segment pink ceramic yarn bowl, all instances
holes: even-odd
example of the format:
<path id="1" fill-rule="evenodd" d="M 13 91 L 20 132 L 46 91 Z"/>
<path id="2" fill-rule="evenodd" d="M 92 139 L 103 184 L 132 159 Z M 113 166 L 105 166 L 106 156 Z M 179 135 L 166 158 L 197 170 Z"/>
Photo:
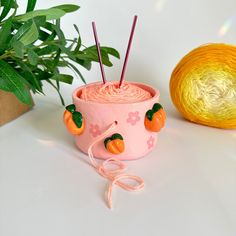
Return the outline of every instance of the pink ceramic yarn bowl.
<path id="1" fill-rule="evenodd" d="M 104 140 L 99 141 L 92 147 L 93 154 L 96 158 L 105 159 L 115 157 L 121 160 L 132 160 L 140 158 L 152 151 L 156 143 L 157 137 L 157 133 L 148 131 L 144 125 L 145 114 L 155 103 L 159 102 L 159 91 L 145 84 L 136 82 L 131 82 L 131 83 L 144 89 L 150 92 L 152 96 L 152 98 L 141 102 L 120 104 L 118 103 L 98 103 L 91 101 L 87 101 L 80 99 L 81 90 L 86 86 L 91 86 L 97 83 L 93 83 L 77 88 L 73 93 L 73 102 L 77 110 L 82 114 L 85 124 L 84 132 L 80 135 L 75 135 L 75 140 L 76 144 L 81 151 L 87 154 L 89 147 L 96 137 L 103 133 L 114 121 L 117 121 L 117 125 L 115 130 L 110 134 L 119 133 L 124 137 L 125 149 L 123 153 L 117 154 L 112 154 L 105 149 Z"/>

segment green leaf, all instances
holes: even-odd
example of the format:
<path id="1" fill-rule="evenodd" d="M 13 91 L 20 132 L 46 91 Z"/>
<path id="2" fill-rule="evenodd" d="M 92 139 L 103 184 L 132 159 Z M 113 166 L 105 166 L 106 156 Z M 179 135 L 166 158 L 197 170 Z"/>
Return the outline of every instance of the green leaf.
<path id="1" fill-rule="evenodd" d="M 31 70 L 34 70 L 30 68 L 30 65 L 24 62 L 17 60 L 17 63 L 20 67 L 22 71 L 21 73 L 24 77 L 25 78 L 26 78 L 28 82 L 32 85 L 31 88 L 34 92 L 37 90 L 42 93 L 43 92 L 42 90 L 42 86 L 40 80 L 36 78 L 37 76 L 37 74 Z"/>
<path id="2" fill-rule="evenodd" d="M 102 50 L 106 51 L 106 53 L 111 55 L 119 59 L 120 59 L 120 55 L 118 51 L 116 49 L 109 47 L 103 47 L 105 46 L 101 47 L 101 51 Z"/>
<path id="3" fill-rule="evenodd" d="M 16 69 L 18 73 L 22 76 L 23 79 L 24 77 L 24 84 L 34 93 L 38 92 L 38 91 L 34 82 L 32 82 L 32 76 L 29 71 L 19 71 L 19 68 L 18 70 Z"/>
<path id="4" fill-rule="evenodd" d="M 42 41 L 44 41 L 48 40 L 48 39 L 50 35 L 51 34 L 49 34 L 43 30 L 42 29 L 38 30 L 39 32 L 39 38 L 38 39 Z"/>
<path id="5" fill-rule="evenodd" d="M 26 12 L 29 12 L 34 10 L 37 0 L 28 0 L 27 8 Z"/>
<path id="6" fill-rule="evenodd" d="M 47 46 L 46 46 L 40 49 L 37 49 L 35 50 L 39 56 L 45 55 L 49 55 L 58 50 L 59 47 L 56 45 L 49 45 Z"/>
<path id="7" fill-rule="evenodd" d="M 28 59 L 30 64 L 34 66 L 37 65 L 39 57 L 38 58 L 37 52 L 36 54 L 33 50 L 29 49 L 28 52 Z"/>
<path id="8" fill-rule="evenodd" d="M 101 54 L 103 51 L 103 53 L 108 55 L 108 54 L 113 56 L 119 59 L 120 59 L 120 56 L 118 51 L 113 48 L 109 47 L 106 47 L 102 46 L 101 48 L 100 46 Z M 97 54 L 97 52 L 96 45 L 92 45 L 94 46 L 91 46 L 83 50 L 85 53 L 89 52 L 93 52 Z"/>
<path id="9" fill-rule="evenodd" d="M 39 81 L 43 80 L 47 80 L 52 77 L 52 74 L 47 71 L 46 71 L 42 69 L 37 68 L 34 70 L 34 74 L 37 76 L 37 80 Z"/>
<path id="10" fill-rule="evenodd" d="M 56 77 L 56 84 L 59 91 L 60 88 L 60 83 L 58 75 L 59 75 L 59 69 L 57 67 L 60 57 L 61 53 L 61 49 L 58 49 L 55 57 L 54 58 L 52 65 L 52 71 Z"/>
<path id="11" fill-rule="evenodd" d="M 76 111 L 76 108 L 74 104 L 71 104 L 66 106 L 66 110 L 67 110 L 72 113 Z"/>
<path id="12" fill-rule="evenodd" d="M 53 24 L 49 22 L 44 22 L 46 23 L 42 25 L 39 30 L 39 38 L 40 40 L 49 42 L 53 40 L 54 40 L 54 39 L 57 35 L 54 29 L 53 28 Z M 49 30 L 50 32 L 48 32 Z M 51 32 L 51 34 L 49 33 Z"/>
<path id="13" fill-rule="evenodd" d="M 77 38 L 74 38 L 71 42 L 69 46 L 68 47 L 69 50 L 72 50 L 75 44 L 76 46 L 77 44 Z"/>
<path id="14" fill-rule="evenodd" d="M 75 50 L 73 51 L 76 53 L 80 52 L 79 51 L 81 46 L 81 38 L 79 35 L 78 40 Z"/>
<path id="15" fill-rule="evenodd" d="M 78 58 L 76 58 L 75 62 L 76 62 L 88 70 L 90 70 L 92 66 L 91 60 L 82 60 Z"/>
<path id="16" fill-rule="evenodd" d="M 47 30 L 52 32 L 53 31 L 55 30 L 53 28 L 54 24 L 49 22 L 48 22 L 47 21 L 43 27 Z"/>
<path id="17" fill-rule="evenodd" d="M 5 5 L 9 3 L 9 0 L 0 0 L 0 7 L 4 7 Z M 15 0 L 14 0 L 11 6 L 11 8 L 17 8 L 18 6 Z"/>
<path id="18" fill-rule="evenodd" d="M 77 32 L 79 37 L 78 38 L 77 44 L 75 49 L 74 52 L 75 54 L 78 53 L 82 43 L 81 40 L 81 38 L 79 30 L 77 26 L 78 25 L 73 24 L 74 27 Z"/>
<path id="19" fill-rule="evenodd" d="M 22 80 L 22 78 L 9 64 L 2 60 L 0 60 L 0 77 L 7 81 L 6 82 L 6 83 L 10 91 L 15 94 L 15 95 L 21 102 L 26 104 L 28 105 L 32 105 L 32 100 L 28 89 L 25 85 Z"/>
<path id="20" fill-rule="evenodd" d="M 65 54 L 72 60 L 76 60 L 76 57 L 72 51 L 71 51 L 63 45 L 57 44 L 57 45 L 61 50 L 64 54 Z"/>
<path id="21" fill-rule="evenodd" d="M 64 100 L 61 94 L 59 89 L 48 79 L 44 81 L 48 82 L 53 88 L 55 88 L 56 89 L 61 101 L 62 105 L 65 106 Z"/>
<path id="22" fill-rule="evenodd" d="M 78 34 L 79 36 L 80 34 L 80 32 L 77 25 L 75 24 L 73 24 L 74 27 Z"/>
<path id="23" fill-rule="evenodd" d="M 43 66 L 46 71 L 51 73 L 52 74 L 56 73 L 55 70 L 54 61 L 51 59 L 41 59 L 40 57 L 39 64 L 43 65 Z"/>
<path id="24" fill-rule="evenodd" d="M 121 136 L 119 133 L 116 133 L 112 135 L 111 138 L 113 140 L 118 139 L 123 140 L 122 134 Z"/>
<path id="25" fill-rule="evenodd" d="M 97 52 L 91 50 L 87 50 L 86 53 L 87 54 L 80 53 L 82 54 L 78 54 L 77 53 L 76 58 L 83 60 L 87 60 L 96 62 L 100 62 L 99 61 L 98 57 Z M 112 64 L 109 60 L 109 58 L 106 52 L 105 52 L 101 50 L 102 63 L 107 66 L 112 66 Z"/>
<path id="26" fill-rule="evenodd" d="M 45 35 L 45 40 L 43 41 L 47 40 L 45 41 L 51 41 L 56 37 L 54 36 L 58 36 L 58 42 L 59 40 L 58 44 L 65 46 L 66 42 L 66 40 L 63 32 L 60 27 L 60 19 L 58 19 L 57 21 L 56 19 L 56 24 L 53 24 L 49 22 L 46 22 L 41 28 L 41 29 L 44 28 L 47 30 L 45 31 L 51 31 L 52 33 L 52 35 L 48 36 L 48 37 L 47 39 Z"/>
<path id="27" fill-rule="evenodd" d="M 33 18 L 34 21 L 37 27 L 39 27 L 45 25 L 46 21 L 46 16 L 37 16 Z"/>
<path id="28" fill-rule="evenodd" d="M 105 147 L 107 147 L 107 144 L 111 141 L 113 140 L 109 137 L 105 139 L 104 142 Z"/>
<path id="29" fill-rule="evenodd" d="M 57 74 L 53 76 L 50 78 L 50 79 L 58 81 L 69 84 L 72 84 L 73 80 L 73 76 L 65 74 Z"/>
<path id="30" fill-rule="evenodd" d="M 27 85 L 33 93 L 36 93 L 37 91 L 35 84 L 32 82 L 32 74 L 31 76 L 30 72 L 26 71 L 18 71 L 19 74 L 27 81 Z"/>
<path id="31" fill-rule="evenodd" d="M 12 46 L 14 50 L 17 57 L 22 58 L 24 57 L 25 48 L 24 47 L 23 43 L 22 43 L 19 41 L 14 41 L 12 44 Z"/>
<path id="32" fill-rule="evenodd" d="M 2 21 L 8 14 L 10 10 L 11 9 L 14 2 L 14 0 L 10 0 L 6 1 L 3 7 L 3 10 L 0 16 L 0 21 Z"/>
<path id="33" fill-rule="evenodd" d="M 53 31 L 46 40 L 48 42 L 53 41 L 57 35 L 55 31 Z"/>
<path id="34" fill-rule="evenodd" d="M 153 111 L 156 112 L 163 108 L 161 104 L 157 103 L 155 103 L 152 108 Z"/>
<path id="35" fill-rule="evenodd" d="M 53 65 L 52 63 L 53 66 L 54 71 L 56 69 L 60 59 L 61 55 L 61 49 L 58 49 L 56 55 L 53 60 Z"/>
<path id="36" fill-rule="evenodd" d="M 52 29 L 55 30 L 56 33 L 60 42 L 60 44 L 64 45 L 66 44 L 66 40 L 63 32 L 60 28 L 60 19 L 59 19 L 57 20 L 56 21 L 56 25 L 52 25 Z"/>
<path id="37" fill-rule="evenodd" d="M 5 91 L 10 92 L 11 90 L 7 83 L 7 82 L 4 78 L 0 76 L 0 90 L 4 90 Z"/>
<path id="38" fill-rule="evenodd" d="M 32 20 L 30 20 L 26 22 L 21 26 L 20 27 L 16 33 L 13 37 L 11 41 L 12 41 L 13 44 L 14 41 L 18 41 L 30 28 L 32 24 Z"/>
<path id="39" fill-rule="evenodd" d="M 37 27 L 39 34 L 38 39 L 42 41 L 45 41 L 49 36 L 50 35 L 41 28 L 44 27 L 44 26 L 46 22 L 46 16 L 36 16 L 38 17 L 34 17 L 33 19 Z"/>
<path id="40" fill-rule="evenodd" d="M 85 85 L 86 83 L 86 82 L 83 76 L 79 70 L 78 70 L 76 66 L 71 63 L 66 61 L 69 67 L 73 70 L 74 70 L 84 83 Z"/>
<path id="41" fill-rule="evenodd" d="M 69 64 L 65 61 L 59 61 L 58 64 L 59 67 L 67 67 L 68 65 Z"/>
<path id="42" fill-rule="evenodd" d="M 39 35 L 37 27 L 35 23 L 33 22 L 35 21 L 33 21 L 31 26 L 27 32 L 20 38 L 20 43 L 21 41 L 24 45 L 28 45 L 36 41 L 37 40 Z"/>
<path id="43" fill-rule="evenodd" d="M 18 31 L 18 30 L 22 25 L 22 23 L 14 21 L 12 23 L 12 28 Z"/>
<path id="44" fill-rule="evenodd" d="M 83 118 L 81 113 L 77 111 L 76 111 L 72 113 L 72 118 L 74 122 L 78 128 L 81 128 L 83 122 Z"/>
<path id="45" fill-rule="evenodd" d="M 149 109 L 146 113 L 146 117 L 148 118 L 148 120 L 152 121 L 153 116 L 155 112 L 154 111 L 150 109 L 150 111 Z"/>
<path id="46" fill-rule="evenodd" d="M 103 64 L 109 67 L 110 67 L 114 64 L 112 64 L 106 51 L 104 51 L 101 47 L 100 51 L 101 49 L 101 55 Z M 95 61 L 94 59 L 94 61 L 98 62 L 98 58 L 97 57 Z"/>
<path id="47" fill-rule="evenodd" d="M 19 15 L 15 17 L 16 20 L 21 21 L 26 21 L 33 18 L 37 16 L 46 16 L 46 21 L 58 19 L 65 15 L 66 13 L 66 12 L 60 9 L 53 8 L 49 8 L 51 9 L 37 10 L 33 11 L 25 13 L 26 14 Z"/>
<path id="48" fill-rule="evenodd" d="M 60 6 L 51 7 L 54 9 L 58 9 L 62 10 L 67 13 L 73 12 L 78 10 L 80 7 L 80 6 L 72 4 L 64 4 L 62 5 L 58 5 Z"/>
<path id="49" fill-rule="evenodd" d="M 10 39 L 11 35 L 10 37 L 11 32 L 12 22 L 12 18 L 10 18 L 6 20 L 2 27 L 0 31 L 0 54 L 2 54 L 6 49 L 9 43 Z"/>
<path id="50" fill-rule="evenodd" d="M 87 48 L 82 51 L 84 53 L 77 54 L 76 57 L 80 59 L 85 59 L 90 60 L 95 62 L 99 62 L 98 57 L 96 46 L 92 46 Z M 109 59 L 108 53 L 109 49 L 108 47 L 104 49 L 102 46 L 100 49 L 101 53 L 102 61 L 104 65 L 111 67 L 112 65 L 112 64 Z M 117 55 L 118 52 L 114 51 L 115 50 L 110 50 L 112 54 Z"/>

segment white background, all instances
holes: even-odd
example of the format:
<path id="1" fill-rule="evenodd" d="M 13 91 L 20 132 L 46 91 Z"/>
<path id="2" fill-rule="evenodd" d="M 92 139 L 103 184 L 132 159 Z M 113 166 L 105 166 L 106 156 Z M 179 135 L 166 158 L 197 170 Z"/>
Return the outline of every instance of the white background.
<path id="1" fill-rule="evenodd" d="M 36 105 L 33 110 L 16 120 L 0 128 L 0 236 L 69 236 L 106 235 L 190 236 L 236 236 L 236 132 L 211 128 L 190 123 L 182 119 L 171 103 L 168 87 L 171 73 L 178 61 L 190 50 L 202 44 L 214 42 L 236 43 L 236 0 L 145 0 L 122 0 L 118 1 L 100 0 L 69 1 L 82 6 L 80 10 L 64 17 L 63 27 L 68 37 L 76 36 L 72 24 L 77 23 L 80 29 L 84 44 L 89 45 L 94 43 L 91 26 L 91 21 L 95 19 L 101 44 L 112 46 L 121 52 L 121 61 L 114 59 L 114 67 L 106 69 L 107 77 L 112 80 L 119 79 L 126 47 L 134 14 L 139 16 L 126 75 L 127 80 L 142 81 L 160 89 L 162 102 L 166 108 L 168 115 L 167 127 L 160 133 L 156 148 L 150 155 L 140 160 L 127 163 L 129 171 L 143 177 L 146 183 L 145 189 L 138 193 L 129 193 L 115 187 L 114 194 L 114 208 L 111 212 L 106 206 L 104 200 L 104 192 L 107 186 L 106 180 L 99 176 L 88 164 L 86 156 L 80 153 L 73 144 L 73 140 L 66 131 L 62 121 L 63 110 L 55 91 L 45 86 L 47 97 L 34 96 Z M 94 64 L 92 71 L 81 70 L 88 82 L 101 80 L 98 64 Z M 82 83 L 77 78 L 72 86 L 64 85 L 62 91 L 67 104 L 71 103 L 71 92 Z M 66 2 L 61 0 L 42 1 L 38 2 L 38 8 L 45 8 Z M 26 1 L 19 1 L 22 10 Z M 224 25 L 229 27 L 226 31 L 221 30 Z"/>

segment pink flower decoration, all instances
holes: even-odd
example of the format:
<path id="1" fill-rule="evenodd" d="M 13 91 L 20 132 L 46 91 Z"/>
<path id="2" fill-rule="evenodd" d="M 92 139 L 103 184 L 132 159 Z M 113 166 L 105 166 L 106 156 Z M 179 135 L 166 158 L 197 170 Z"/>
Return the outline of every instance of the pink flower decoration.
<path id="1" fill-rule="evenodd" d="M 89 132 L 93 135 L 91 136 L 96 137 L 100 135 L 101 133 L 99 126 L 96 124 L 97 125 L 92 124 L 91 123 L 90 128 Z"/>
<path id="2" fill-rule="evenodd" d="M 151 136 L 150 137 L 147 142 L 148 148 L 149 149 L 153 148 L 155 139 Z"/>
<path id="3" fill-rule="evenodd" d="M 127 120 L 127 122 L 131 124 L 131 125 L 135 125 L 140 119 L 139 112 L 137 111 L 135 112 L 129 112 L 128 115 L 129 116 Z"/>

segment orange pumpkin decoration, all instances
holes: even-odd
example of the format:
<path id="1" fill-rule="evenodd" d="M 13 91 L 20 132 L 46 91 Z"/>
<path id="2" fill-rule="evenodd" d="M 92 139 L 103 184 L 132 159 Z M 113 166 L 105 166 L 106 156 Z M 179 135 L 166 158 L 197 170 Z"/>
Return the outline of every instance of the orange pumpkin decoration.
<path id="1" fill-rule="evenodd" d="M 158 132 L 164 127 L 166 119 L 166 114 L 163 108 L 160 103 L 155 103 L 151 109 L 146 112 L 144 123 L 147 130 L 154 132 Z"/>
<path id="2" fill-rule="evenodd" d="M 79 135 L 83 133 L 85 127 L 82 115 L 80 112 L 76 111 L 75 105 L 74 104 L 70 104 L 72 105 L 67 106 L 63 116 L 64 122 L 69 132 L 73 135 Z"/>
<path id="3" fill-rule="evenodd" d="M 112 136 L 105 139 L 104 142 L 105 147 L 110 153 L 115 154 L 119 154 L 123 152 L 125 148 L 125 146 L 123 138 L 120 134 L 116 133 L 112 135 Z"/>

